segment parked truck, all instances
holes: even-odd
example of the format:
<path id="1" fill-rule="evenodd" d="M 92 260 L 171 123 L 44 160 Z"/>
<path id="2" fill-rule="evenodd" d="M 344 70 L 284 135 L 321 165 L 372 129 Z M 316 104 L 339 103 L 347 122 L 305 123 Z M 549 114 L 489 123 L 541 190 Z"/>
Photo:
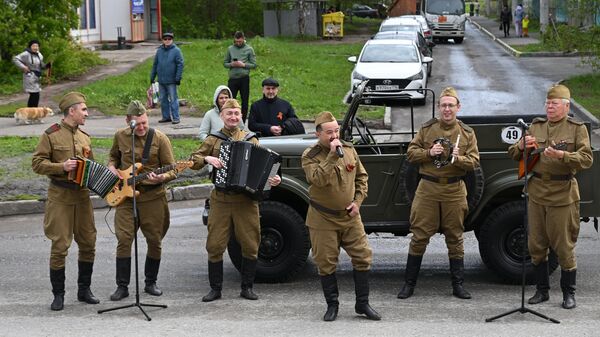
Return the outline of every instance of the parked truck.
<path id="1" fill-rule="evenodd" d="M 520 131 L 515 125 L 518 117 L 530 122 L 536 115 L 502 116 L 458 116 L 459 119 L 473 128 L 477 136 L 480 155 L 480 167 L 464 177 L 468 192 L 469 213 L 465 223 L 465 231 L 474 231 L 479 244 L 479 250 L 483 262 L 497 274 L 499 279 L 510 282 L 519 282 L 521 278 L 521 267 L 527 238 L 523 225 L 526 208 L 522 193 L 524 182 L 518 179 L 518 164 L 507 155 L 508 143 L 517 141 L 520 137 Z M 367 80 L 358 87 L 341 124 L 341 138 L 354 143 L 357 152 L 369 175 L 368 197 L 361 206 L 361 216 L 367 233 L 392 233 L 398 236 L 406 236 L 410 231 L 409 217 L 411 204 L 419 180 L 418 167 L 408 162 L 406 153 L 410 141 L 416 132 L 414 122 L 407 132 L 382 132 L 372 133 L 367 124 L 356 115 L 359 107 L 370 98 L 368 92 L 364 92 Z M 301 271 L 306 263 L 310 248 L 310 242 L 305 220 L 309 202 L 308 185 L 301 164 L 301 156 L 304 150 L 318 141 L 316 136 L 307 134 L 288 136 L 262 138 L 261 144 L 279 153 L 283 158 L 281 169 L 282 183 L 271 191 L 270 197 L 260 203 L 261 227 L 261 239 L 257 270 L 257 280 L 264 282 L 283 282 L 291 279 Z M 600 210 L 600 150 L 593 147 L 594 166 L 577 174 L 581 198 L 581 219 L 586 222 L 592 219 L 596 225 Z M 239 269 L 241 262 L 240 248 L 235 240 L 231 240 L 228 247 L 229 254 L 234 264 Z M 525 252 L 528 281 L 533 280 L 533 271 L 529 262 L 529 255 Z M 555 270 L 558 264 L 555 254 L 550 254 L 550 269 Z M 436 94 L 427 89 L 434 102 Z M 432 116 L 436 113 L 432 104 Z"/>
<path id="2" fill-rule="evenodd" d="M 467 17 L 465 11 L 465 0 L 421 0 L 421 13 L 426 19 L 431 29 L 434 40 L 443 40 L 454 39 L 455 43 L 460 44 L 463 42 L 465 34 L 465 25 Z"/>

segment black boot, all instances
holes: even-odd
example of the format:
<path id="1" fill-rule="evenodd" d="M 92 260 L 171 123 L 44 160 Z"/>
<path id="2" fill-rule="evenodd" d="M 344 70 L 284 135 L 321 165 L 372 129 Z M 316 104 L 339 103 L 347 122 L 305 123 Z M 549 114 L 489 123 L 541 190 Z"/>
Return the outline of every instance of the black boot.
<path id="1" fill-rule="evenodd" d="M 413 295 L 421 265 L 422 259 L 422 255 L 418 256 L 409 254 L 407 259 L 407 263 L 405 273 L 405 283 L 400 291 L 397 296 L 398 298 L 403 299 L 409 298 Z"/>
<path id="2" fill-rule="evenodd" d="M 221 298 L 221 294 L 223 278 L 223 261 L 216 262 L 212 262 L 208 261 L 208 272 L 209 282 L 211 289 L 209 293 L 202 298 L 202 302 L 210 302 Z"/>
<path id="3" fill-rule="evenodd" d="M 369 305 L 369 286 L 368 275 L 369 271 L 361 271 L 353 270 L 353 274 L 355 285 L 356 302 L 355 307 L 355 312 L 358 314 L 364 314 L 368 319 L 373 320 L 381 320 L 381 316 Z"/>
<path id="4" fill-rule="evenodd" d="M 254 293 L 252 288 L 253 286 L 255 275 L 256 270 L 257 260 L 251 260 L 246 258 L 242 258 L 242 262 L 241 273 L 242 274 L 241 291 L 240 296 L 247 299 L 252 300 L 257 300 L 258 296 Z"/>
<path id="5" fill-rule="evenodd" d="M 78 277 L 78 293 L 77 295 L 78 301 L 85 302 L 89 304 L 97 304 L 101 302 L 93 295 L 90 289 L 92 272 L 93 270 L 93 262 L 88 262 L 78 261 L 78 268 L 79 272 Z"/>
<path id="6" fill-rule="evenodd" d="M 131 257 L 120 258 L 118 256 L 116 259 L 116 283 L 118 287 L 114 293 L 110 296 L 110 300 L 114 301 L 118 301 L 129 296 L 128 287 L 130 281 L 131 265 Z"/>
<path id="7" fill-rule="evenodd" d="M 464 261 L 461 257 L 460 259 L 450 259 L 450 267 L 452 283 L 453 293 L 454 296 L 461 299 L 470 299 L 471 297 L 470 293 L 466 291 L 463 287 L 464 275 Z"/>
<path id="8" fill-rule="evenodd" d="M 566 309 L 572 309 L 576 307 L 575 293 L 576 287 L 576 269 L 571 271 L 567 271 L 561 270 L 561 278 L 560 283 L 563 294 L 563 298 L 562 307 Z"/>
<path id="9" fill-rule="evenodd" d="M 535 295 L 528 299 L 528 304 L 538 304 L 549 300 L 549 288 L 550 290 L 549 282 L 549 278 L 548 261 L 543 261 L 538 266 L 534 265 L 534 271 L 537 283 L 536 287 L 536 291 Z"/>
<path id="10" fill-rule="evenodd" d="M 327 308 L 326 312 L 323 317 L 323 321 L 335 321 L 338 315 L 339 303 L 338 298 L 339 294 L 336 275 L 335 273 L 329 275 L 321 276 L 321 282 L 324 295 L 327 304 Z"/>
<path id="11" fill-rule="evenodd" d="M 58 270 L 50 269 L 50 279 L 52 287 L 52 292 L 54 296 L 53 301 L 51 305 L 51 310 L 56 311 L 63 310 L 64 305 L 65 283 L 65 269 L 63 268 Z"/>
<path id="12" fill-rule="evenodd" d="M 155 296 L 162 296 L 162 291 L 158 288 L 156 284 L 160 263 L 160 259 L 154 259 L 146 256 L 145 267 L 145 286 L 144 291 L 149 294 Z"/>

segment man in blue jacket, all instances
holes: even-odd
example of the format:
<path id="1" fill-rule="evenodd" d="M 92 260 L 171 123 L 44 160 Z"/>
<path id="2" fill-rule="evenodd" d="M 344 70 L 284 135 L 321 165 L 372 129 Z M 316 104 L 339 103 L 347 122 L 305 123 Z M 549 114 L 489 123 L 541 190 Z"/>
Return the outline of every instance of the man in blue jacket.
<path id="1" fill-rule="evenodd" d="M 172 122 L 174 125 L 180 123 L 179 108 L 177 90 L 177 86 L 180 85 L 183 71 L 184 61 L 181 51 L 173 42 L 174 34 L 166 31 L 162 36 L 163 43 L 158 49 L 155 56 L 149 82 L 153 83 L 156 76 L 158 75 L 159 89 L 162 117 L 159 123 L 163 123 Z"/>
<path id="2" fill-rule="evenodd" d="M 278 97 L 278 89 L 279 85 L 278 81 L 272 78 L 268 78 L 262 81 L 263 93 L 263 98 L 255 102 L 251 106 L 248 121 L 248 126 L 250 130 L 260 134 L 261 137 L 275 136 L 279 136 L 283 134 L 289 134 L 304 133 L 303 127 L 299 132 L 285 133 L 285 123 L 290 119 L 297 119 L 294 109 L 289 102 Z"/>

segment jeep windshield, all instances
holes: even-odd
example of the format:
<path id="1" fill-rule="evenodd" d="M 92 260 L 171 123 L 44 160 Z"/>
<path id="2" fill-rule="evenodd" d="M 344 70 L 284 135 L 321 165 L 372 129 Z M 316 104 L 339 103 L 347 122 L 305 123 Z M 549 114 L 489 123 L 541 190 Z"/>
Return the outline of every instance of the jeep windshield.
<path id="1" fill-rule="evenodd" d="M 415 48 L 411 45 L 397 45 L 387 44 L 379 45 L 373 44 L 366 47 L 361 57 L 360 62 L 365 63 L 371 62 L 378 63 L 384 63 L 388 62 L 395 63 L 413 63 L 420 62 Z"/>
<path id="2" fill-rule="evenodd" d="M 461 15 L 465 13 L 465 6 L 464 1 L 460 0 L 427 0 L 426 11 L 428 14 L 445 15 L 451 14 L 456 15 Z"/>

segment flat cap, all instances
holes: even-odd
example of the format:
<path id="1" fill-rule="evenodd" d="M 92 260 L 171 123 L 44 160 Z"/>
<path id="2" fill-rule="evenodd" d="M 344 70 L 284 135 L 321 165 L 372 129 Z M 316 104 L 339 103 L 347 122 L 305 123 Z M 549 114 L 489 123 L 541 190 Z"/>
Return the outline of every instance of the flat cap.
<path id="1" fill-rule="evenodd" d="M 329 122 L 337 121 L 336 119 L 331 112 L 327 111 L 322 111 L 324 112 L 319 113 L 315 119 L 315 126 L 319 126 L 321 124 Z"/>
<path id="2" fill-rule="evenodd" d="M 169 37 L 172 39 L 174 38 L 174 34 L 171 32 L 165 32 L 162 34 L 162 38 Z"/>
<path id="3" fill-rule="evenodd" d="M 128 106 L 127 111 L 127 115 L 130 116 L 140 116 L 146 113 L 146 109 L 143 104 L 140 101 L 136 100 L 132 100 Z"/>
<path id="4" fill-rule="evenodd" d="M 227 99 L 221 108 L 221 112 L 222 111 L 226 109 L 236 108 L 241 109 L 241 107 L 239 103 L 236 99 Z"/>
<path id="5" fill-rule="evenodd" d="M 262 86 L 268 86 L 279 87 L 279 82 L 276 80 L 270 77 L 265 79 L 262 82 Z"/>
<path id="6" fill-rule="evenodd" d="M 569 100 L 571 96 L 570 95 L 570 90 L 565 86 L 560 84 L 552 86 L 548 91 L 547 94 L 547 98 L 549 99 L 553 99 L 557 98 L 561 99 L 565 99 Z"/>
<path id="7" fill-rule="evenodd" d="M 457 102 L 460 102 L 458 95 L 456 91 L 453 87 L 447 87 L 443 89 L 440 95 L 440 98 L 446 96 L 448 96 L 456 98 Z"/>
<path id="8" fill-rule="evenodd" d="M 59 103 L 59 109 L 63 112 L 75 104 L 84 103 L 86 102 L 86 98 L 82 93 L 78 92 L 69 92 L 62 97 Z"/>

